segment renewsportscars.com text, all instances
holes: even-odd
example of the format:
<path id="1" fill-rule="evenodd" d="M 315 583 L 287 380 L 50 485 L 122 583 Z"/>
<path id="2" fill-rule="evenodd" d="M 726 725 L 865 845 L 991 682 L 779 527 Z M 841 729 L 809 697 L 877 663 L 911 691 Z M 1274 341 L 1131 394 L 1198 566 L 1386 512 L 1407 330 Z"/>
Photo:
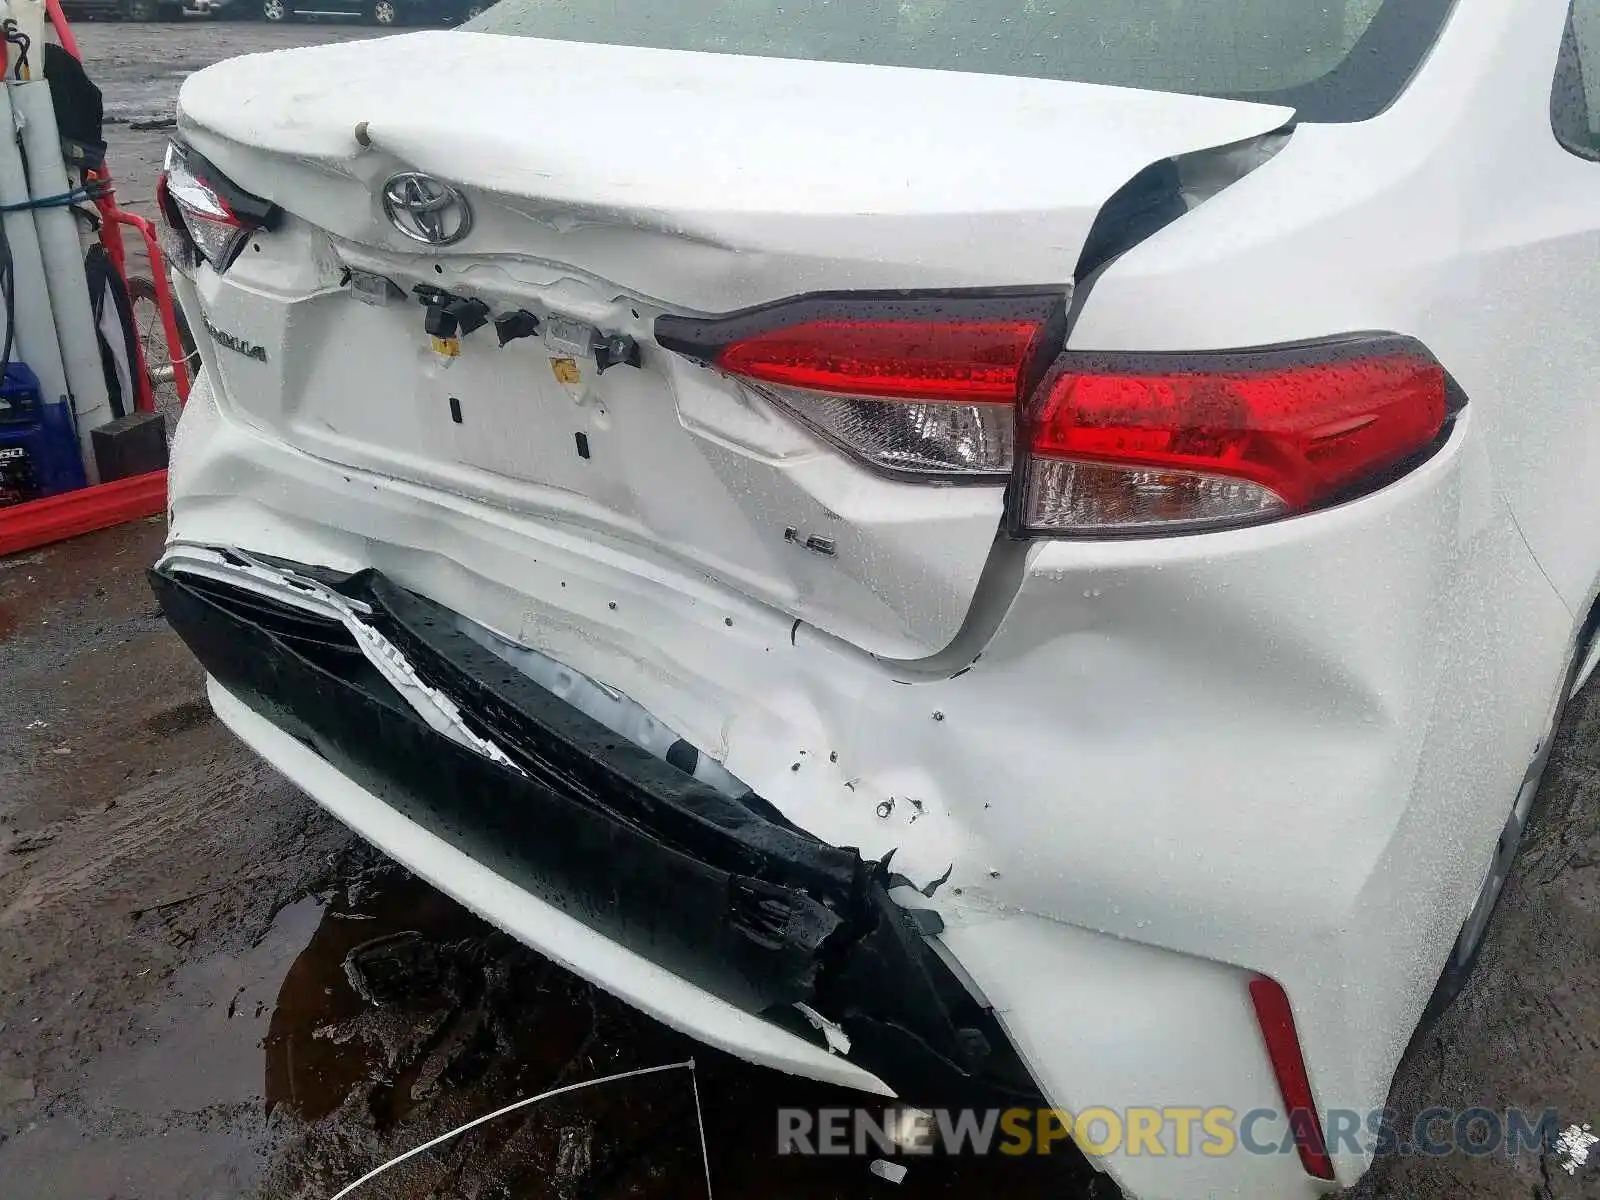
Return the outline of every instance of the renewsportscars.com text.
<path id="1" fill-rule="evenodd" d="M 1051 1153 L 1073 1143 L 1090 1155 L 1168 1156 L 1295 1153 L 1303 1140 L 1314 1138 L 1316 1125 L 1308 1113 L 1258 1109 L 1240 1113 L 1230 1108 L 1165 1106 L 1119 1109 L 1092 1107 L 1073 1112 L 1059 1109 L 938 1110 L 839 1108 L 777 1110 L 778 1154 L 842 1156 L 905 1153 L 1016 1156 Z M 1561 1134 L 1556 1110 L 1426 1108 L 1406 1125 L 1394 1110 L 1330 1110 L 1322 1115 L 1321 1125 L 1329 1152 L 1371 1155 L 1538 1155 L 1553 1148 Z"/>

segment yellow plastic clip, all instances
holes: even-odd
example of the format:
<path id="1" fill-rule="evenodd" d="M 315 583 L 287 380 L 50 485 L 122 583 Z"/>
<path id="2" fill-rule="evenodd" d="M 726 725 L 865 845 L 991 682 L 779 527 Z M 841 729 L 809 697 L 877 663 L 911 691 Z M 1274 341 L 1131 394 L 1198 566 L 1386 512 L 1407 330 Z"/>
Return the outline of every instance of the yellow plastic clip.
<path id="1" fill-rule="evenodd" d="M 553 373 L 557 381 L 566 385 L 575 385 L 581 381 L 581 372 L 575 359 L 563 357 L 554 357 L 550 359 Z"/>
<path id="2" fill-rule="evenodd" d="M 440 337 L 434 336 L 430 338 L 433 351 L 442 357 L 449 358 L 460 357 L 460 337 Z"/>

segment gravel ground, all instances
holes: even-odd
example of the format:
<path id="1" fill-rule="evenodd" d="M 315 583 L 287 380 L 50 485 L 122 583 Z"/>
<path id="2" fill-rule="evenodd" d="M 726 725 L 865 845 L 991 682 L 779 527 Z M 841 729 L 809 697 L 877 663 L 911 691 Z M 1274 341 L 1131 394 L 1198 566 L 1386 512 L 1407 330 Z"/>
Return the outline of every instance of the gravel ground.
<path id="1" fill-rule="evenodd" d="M 89 70 L 103 94 L 111 170 L 117 182 L 119 202 L 131 210 L 153 218 L 154 187 L 169 135 L 163 128 L 135 128 L 167 122 L 173 117 L 178 90 L 184 78 L 197 69 L 231 56 L 376 36 L 376 31 L 358 25 L 327 22 L 269 25 L 251 22 L 223 22 L 202 18 L 189 18 L 177 25 L 107 22 L 79 23 L 73 26 Z"/>
<path id="2" fill-rule="evenodd" d="M 513 944 L 358 842 L 234 742 L 208 713 L 197 668 L 157 616 L 141 572 L 160 550 L 160 523 L 144 522 L 0 562 L 0 1186 L 0 1194 L 40 1200 L 206 1200 L 217 1197 L 323 1198 L 377 1162 L 482 1112 L 564 1081 L 696 1056 L 718 1197 L 917 1195 L 1091 1197 L 1109 1192 L 1070 1160 L 915 1165 L 899 1190 L 868 1176 L 863 1164 L 773 1158 L 774 1107 L 844 1102 L 835 1092 L 748 1068 L 685 1042 Z M 1484 964 L 1456 1008 L 1413 1049 L 1394 1086 L 1394 1107 L 1557 1108 L 1563 1127 L 1600 1117 L 1600 693 L 1591 687 L 1569 713 L 1529 845 L 1491 931 Z M 498 1123 L 367 1187 L 369 1197 L 691 1196 L 705 1194 L 687 1080 L 673 1073 Z M 135 126 L 169 117 L 183 75 L 225 55 L 371 34 L 353 25 L 278 26 L 190 21 L 177 25 L 83 24 L 77 30 L 91 70 L 105 93 L 113 165 L 124 204 L 147 212 L 166 133 Z M 1399 1158 L 1379 1163 L 1359 1194 L 1434 1199 L 1600 1196 L 1600 1154 L 1569 1175 L 1559 1158 Z M 377 941 L 388 984 L 377 1006 L 351 986 L 345 955 Z"/>

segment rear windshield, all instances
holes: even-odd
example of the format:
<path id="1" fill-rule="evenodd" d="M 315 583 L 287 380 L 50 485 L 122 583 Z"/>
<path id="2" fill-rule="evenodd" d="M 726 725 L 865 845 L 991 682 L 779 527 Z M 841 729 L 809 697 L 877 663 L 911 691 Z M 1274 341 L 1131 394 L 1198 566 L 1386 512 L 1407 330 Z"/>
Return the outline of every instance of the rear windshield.
<path id="1" fill-rule="evenodd" d="M 1374 116 L 1394 100 L 1428 52 L 1454 0 L 502 0 L 465 28 L 486 32 L 586 42 L 1020 75 L 1293 104 L 1304 121 L 1352 121 Z"/>

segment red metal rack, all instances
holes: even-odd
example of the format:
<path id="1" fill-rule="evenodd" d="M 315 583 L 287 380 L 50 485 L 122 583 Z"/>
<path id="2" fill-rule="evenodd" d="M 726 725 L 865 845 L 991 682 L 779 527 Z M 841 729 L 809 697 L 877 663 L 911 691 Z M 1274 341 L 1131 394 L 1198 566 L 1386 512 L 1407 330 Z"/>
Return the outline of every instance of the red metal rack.
<path id="1" fill-rule="evenodd" d="M 155 472 L 0 509 L 0 557 L 165 511 L 167 472 Z M 102 220 L 99 237 L 124 285 L 128 283 L 124 229 L 131 228 L 142 238 L 150 266 L 172 376 L 180 402 L 187 401 L 191 380 L 169 285 L 165 262 L 154 227 L 149 221 L 118 206 L 108 171 L 90 176 L 104 188 L 95 203 Z M 136 409 L 155 412 L 154 388 L 143 344 L 135 342 Z M 45 0 L 48 16 L 63 49 L 82 61 L 76 40 L 58 0 Z"/>

